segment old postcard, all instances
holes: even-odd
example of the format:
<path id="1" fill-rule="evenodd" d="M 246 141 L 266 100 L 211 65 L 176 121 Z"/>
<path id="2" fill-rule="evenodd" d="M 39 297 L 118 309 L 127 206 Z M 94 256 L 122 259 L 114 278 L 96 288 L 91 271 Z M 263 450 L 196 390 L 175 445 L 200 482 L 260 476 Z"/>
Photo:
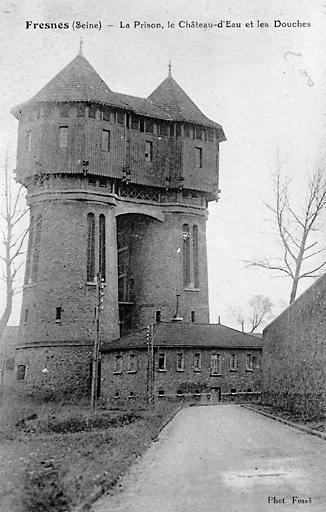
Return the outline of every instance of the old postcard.
<path id="1" fill-rule="evenodd" d="M 309 508 L 324 511 L 326 497 L 322 488 L 325 391 L 323 340 L 326 188 L 325 173 L 325 7 L 321 1 L 231 1 L 224 4 L 213 0 L 119 1 L 1 1 L 1 239 L 0 254 L 3 266 L 0 306 L 1 435 L 0 490 L 6 512 L 18 510 L 23 501 L 27 510 L 79 510 L 92 504 L 93 510 L 231 511 Z M 310 430 L 321 432 L 320 438 L 309 437 L 238 405 L 250 403 L 261 409 L 270 414 L 281 408 L 290 421 L 309 422 Z M 120 487 L 116 480 L 133 466 Z M 42 449 L 36 438 L 40 433 L 45 439 Z M 95 501 L 110 488 L 110 497 Z"/>

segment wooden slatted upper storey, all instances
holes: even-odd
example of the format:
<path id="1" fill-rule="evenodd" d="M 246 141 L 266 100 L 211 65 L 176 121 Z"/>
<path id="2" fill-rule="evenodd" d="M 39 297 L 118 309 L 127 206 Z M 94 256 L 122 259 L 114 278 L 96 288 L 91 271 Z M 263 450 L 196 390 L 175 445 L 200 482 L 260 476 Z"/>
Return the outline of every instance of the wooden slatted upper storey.
<path id="1" fill-rule="evenodd" d="M 167 180 L 171 183 L 181 180 L 184 187 L 209 192 L 218 185 L 218 152 L 219 142 L 226 140 L 222 127 L 205 116 L 177 83 L 170 74 L 147 99 L 114 92 L 110 89 L 87 60 L 80 52 L 72 61 L 29 100 L 13 108 L 12 113 L 20 121 L 18 142 L 17 179 L 24 182 L 28 176 L 44 173 L 80 173 L 79 162 L 89 161 L 88 173 L 97 175 L 123 179 L 125 170 L 129 172 L 132 183 L 165 188 Z M 101 149 L 102 130 L 110 132 L 110 148 L 106 155 Z M 68 148 L 60 148 L 59 143 L 59 128 L 68 128 Z M 69 114 L 64 118 L 60 112 L 61 105 L 69 103 Z M 84 115 L 78 116 L 78 104 L 85 106 Z M 149 146 L 153 149 L 150 159 L 144 157 Z M 202 152 L 199 164 L 197 152 Z M 96 113 L 91 114 L 92 108 Z"/>

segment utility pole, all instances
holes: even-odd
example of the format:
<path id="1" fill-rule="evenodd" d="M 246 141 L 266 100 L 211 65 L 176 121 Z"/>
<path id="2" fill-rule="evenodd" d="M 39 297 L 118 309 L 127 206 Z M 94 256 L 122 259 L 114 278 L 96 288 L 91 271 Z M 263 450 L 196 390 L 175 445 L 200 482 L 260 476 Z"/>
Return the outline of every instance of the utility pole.
<path id="1" fill-rule="evenodd" d="M 95 331 L 93 351 L 92 366 L 91 396 L 91 412 L 94 413 L 96 409 L 97 396 L 98 390 L 98 370 L 99 358 L 100 336 L 100 313 L 103 309 L 104 293 L 105 284 L 102 282 L 100 273 L 98 273 L 96 283 L 96 294 L 95 317 Z"/>
<path id="2" fill-rule="evenodd" d="M 153 392 L 154 384 L 154 356 L 153 337 L 154 339 L 153 332 L 153 323 L 147 327 L 147 335 L 146 333 L 147 341 L 147 395 L 147 399 L 148 403 L 154 403 L 154 396 Z"/>

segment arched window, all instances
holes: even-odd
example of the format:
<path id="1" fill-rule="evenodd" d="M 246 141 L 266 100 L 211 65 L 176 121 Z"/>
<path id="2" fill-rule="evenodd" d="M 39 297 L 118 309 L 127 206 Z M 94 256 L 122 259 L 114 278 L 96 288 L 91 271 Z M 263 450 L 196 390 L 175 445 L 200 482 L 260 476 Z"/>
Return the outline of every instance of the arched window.
<path id="1" fill-rule="evenodd" d="M 199 255 L 198 234 L 198 226 L 194 224 L 193 229 L 193 262 L 194 280 L 194 284 L 195 288 L 199 288 Z"/>
<path id="2" fill-rule="evenodd" d="M 183 280 L 184 286 L 187 286 L 190 282 L 190 237 L 189 226 L 188 224 L 184 224 L 182 229 L 183 243 Z"/>
<path id="3" fill-rule="evenodd" d="M 87 216 L 87 282 L 95 282 L 95 217 L 93 213 L 89 213 Z"/>
<path id="4" fill-rule="evenodd" d="M 105 217 L 102 213 L 99 217 L 99 270 L 101 281 L 104 282 L 106 281 L 106 249 L 105 226 Z"/>
<path id="5" fill-rule="evenodd" d="M 31 265 L 32 251 L 34 232 L 34 216 L 31 216 L 29 232 L 28 244 L 27 255 L 25 273 L 25 284 L 27 284 L 31 282 Z"/>
<path id="6" fill-rule="evenodd" d="M 26 365 L 19 365 L 17 366 L 17 370 L 16 379 L 19 380 L 25 380 L 26 374 Z"/>
<path id="7" fill-rule="evenodd" d="M 39 215 L 36 220 L 35 227 L 35 233 L 33 246 L 32 263 L 32 282 L 36 282 L 38 273 L 39 264 L 40 244 L 41 240 L 42 222 L 42 217 L 43 216 Z"/>

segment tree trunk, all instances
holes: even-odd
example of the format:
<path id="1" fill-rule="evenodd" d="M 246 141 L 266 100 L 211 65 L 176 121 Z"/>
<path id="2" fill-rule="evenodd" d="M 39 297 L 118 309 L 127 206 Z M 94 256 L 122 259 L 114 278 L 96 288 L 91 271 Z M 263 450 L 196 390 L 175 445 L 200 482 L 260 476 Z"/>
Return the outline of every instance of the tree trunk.
<path id="1" fill-rule="evenodd" d="M 11 292 L 7 291 L 6 304 L 5 310 L 1 318 L 0 323 L 0 341 L 2 338 L 3 334 L 5 330 L 10 317 L 12 310 L 13 296 L 13 292 L 11 289 Z"/>

